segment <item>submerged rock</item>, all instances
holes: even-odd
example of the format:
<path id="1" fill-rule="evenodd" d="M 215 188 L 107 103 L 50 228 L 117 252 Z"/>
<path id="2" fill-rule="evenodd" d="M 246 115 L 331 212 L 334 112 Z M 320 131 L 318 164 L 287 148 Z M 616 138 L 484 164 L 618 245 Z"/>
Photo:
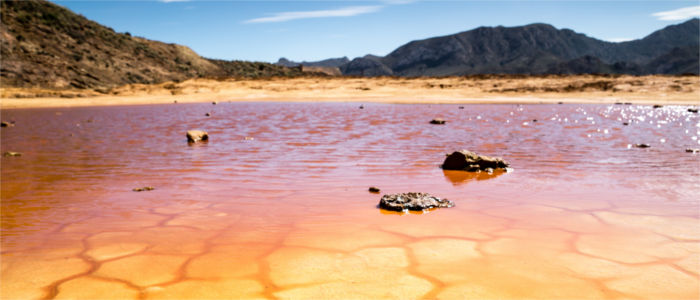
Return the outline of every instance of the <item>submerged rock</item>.
<path id="1" fill-rule="evenodd" d="M 490 169 L 491 173 L 495 169 L 505 169 L 510 165 L 502 159 L 497 157 L 481 156 L 473 152 L 466 150 L 460 150 L 448 155 L 447 156 L 441 167 L 446 170 L 461 170 L 473 172 L 478 171 L 486 171 Z"/>
<path id="2" fill-rule="evenodd" d="M 9 152 L 5 152 L 4 151 L 3 156 L 9 157 L 7 156 L 21 156 L 22 154 L 18 152 L 14 152 L 8 151 Z"/>
<path id="3" fill-rule="evenodd" d="M 205 113 L 205 117 L 206 115 L 208 117 L 212 115 L 209 113 Z"/>
<path id="4" fill-rule="evenodd" d="M 149 186 L 145 186 L 147 187 L 137 188 L 132 189 L 132 191 L 138 192 L 147 191 L 151 191 L 155 189 L 156 188 Z"/>
<path id="5" fill-rule="evenodd" d="M 446 123 L 446 121 L 440 118 L 436 118 L 432 120 L 431 119 L 430 124 L 433 124 L 442 125 Z"/>
<path id="6" fill-rule="evenodd" d="M 642 143 L 638 144 L 635 144 L 634 147 L 639 148 L 647 148 L 652 147 L 648 144 Z"/>
<path id="7" fill-rule="evenodd" d="M 368 191 L 371 193 L 379 193 L 380 191 L 380 189 L 376 187 L 372 186 L 373 187 L 369 187 Z"/>
<path id="8" fill-rule="evenodd" d="M 391 194 L 383 195 L 379 203 L 379 207 L 387 210 L 400 211 L 412 210 L 416 211 L 434 208 L 446 208 L 453 207 L 454 203 L 446 199 L 441 199 L 433 196 L 427 193 L 422 193 L 408 192 L 410 193 Z"/>
<path id="9" fill-rule="evenodd" d="M 186 134 L 189 143 L 194 143 L 200 141 L 207 141 L 208 139 L 208 133 L 204 131 L 200 130 L 188 130 Z"/>

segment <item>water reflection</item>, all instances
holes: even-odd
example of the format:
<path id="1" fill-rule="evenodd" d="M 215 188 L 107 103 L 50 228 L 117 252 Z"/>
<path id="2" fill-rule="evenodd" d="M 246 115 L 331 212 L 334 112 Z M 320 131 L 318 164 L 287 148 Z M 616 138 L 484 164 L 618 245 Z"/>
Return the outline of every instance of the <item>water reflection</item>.
<path id="1" fill-rule="evenodd" d="M 479 181 L 486 180 L 498 177 L 506 173 L 506 171 L 500 169 L 496 169 L 492 172 L 473 172 L 450 170 L 443 170 L 442 171 L 445 178 L 446 179 L 455 186 L 463 185 L 471 181 Z"/>

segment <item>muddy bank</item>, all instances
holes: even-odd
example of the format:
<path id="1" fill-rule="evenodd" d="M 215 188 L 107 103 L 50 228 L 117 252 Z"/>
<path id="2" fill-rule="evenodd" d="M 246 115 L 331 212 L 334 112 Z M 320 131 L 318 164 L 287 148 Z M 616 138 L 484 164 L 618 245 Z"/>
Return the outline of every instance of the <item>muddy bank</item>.
<path id="1" fill-rule="evenodd" d="M 320 77 L 259 79 L 255 80 L 220 79 L 194 79 L 177 83 L 173 82 L 151 85 L 135 84 L 118 87 L 108 90 L 54 90 L 23 88 L 1 88 L 2 108 L 55 107 L 109 105 L 153 104 L 220 101 L 345 102 L 420 103 L 599 103 L 630 102 L 640 104 L 699 104 L 700 76 L 604 76 L 590 75 L 564 76 L 511 76 L 485 75 L 481 76 L 433 78 L 338 78 Z"/>

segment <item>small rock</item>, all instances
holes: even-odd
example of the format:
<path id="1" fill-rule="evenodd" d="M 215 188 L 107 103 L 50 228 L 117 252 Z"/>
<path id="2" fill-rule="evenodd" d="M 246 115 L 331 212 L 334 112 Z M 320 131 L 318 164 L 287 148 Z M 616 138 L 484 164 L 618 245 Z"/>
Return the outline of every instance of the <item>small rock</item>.
<path id="1" fill-rule="evenodd" d="M 615 102 L 614 105 L 621 105 L 624 103 L 620 102 Z"/>
<path id="2" fill-rule="evenodd" d="M 176 100 L 175 99 L 173 103 L 177 104 L 179 102 Z"/>
<path id="3" fill-rule="evenodd" d="M 690 153 L 700 153 L 700 149 L 687 148 L 686 150 L 685 148 L 685 152 Z"/>
<path id="4" fill-rule="evenodd" d="M 208 117 L 212 115 L 209 113 L 205 113 L 205 117 L 206 115 Z"/>
<path id="5" fill-rule="evenodd" d="M 359 109 L 364 109 L 364 107 L 365 106 L 361 105 L 360 104 Z"/>
<path id="6" fill-rule="evenodd" d="M 481 156 L 473 152 L 466 150 L 461 150 L 448 154 L 441 167 L 446 170 L 461 170 L 473 172 L 480 171 L 485 171 L 488 169 L 505 169 L 510 165 L 502 159 L 495 157 Z"/>
<path id="7" fill-rule="evenodd" d="M 464 109 L 464 106 L 459 106 L 459 109 Z"/>
<path id="8" fill-rule="evenodd" d="M 0 123 L 0 127 L 10 127 L 14 126 L 14 124 L 4 121 L 3 121 L 1 122 Z"/>
<path id="9" fill-rule="evenodd" d="M 648 144 L 642 143 L 638 144 L 635 144 L 634 147 L 639 148 L 647 148 L 652 147 Z"/>
<path id="10" fill-rule="evenodd" d="M 254 137 L 250 137 L 248 136 L 243 139 L 247 140 L 254 140 Z"/>
<path id="11" fill-rule="evenodd" d="M 556 103 L 560 105 L 564 103 L 560 101 L 561 102 Z"/>
<path id="12" fill-rule="evenodd" d="M 207 141 L 208 139 L 208 133 L 204 131 L 200 130 L 188 130 L 186 134 L 189 143 L 194 143 L 200 141 Z"/>
<path id="13" fill-rule="evenodd" d="M 8 151 L 9 152 L 5 152 L 4 151 L 3 156 L 9 157 L 10 156 L 21 156 L 22 154 L 18 152 L 14 152 Z"/>
<path id="14" fill-rule="evenodd" d="M 625 102 L 624 105 L 632 105 L 632 103 L 630 102 Z"/>
<path id="15" fill-rule="evenodd" d="M 379 193 L 380 191 L 380 189 L 376 187 L 372 186 L 373 187 L 369 187 L 368 191 L 371 193 Z"/>
<path id="16" fill-rule="evenodd" d="M 536 120 L 538 119 L 533 119 L 532 121 L 533 123 L 538 121 Z"/>
<path id="17" fill-rule="evenodd" d="M 215 105 L 217 104 L 217 101 L 213 101 L 212 104 Z"/>
<path id="18" fill-rule="evenodd" d="M 405 211 L 410 210 L 419 211 L 434 208 L 446 208 L 453 207 L 454 203 L 446 199 L 441 199 L 433 196 L 427 193 L 422 193 L 408 192 L 410 193 L 391 194 L 383 195 L 379 203 L 379 207 L 387 210 L 398 211 Z"/>
<path id="19" fill-rule="evenodd" d="M 693 113 L 698 113 L 698 109 L 696 108 L 688 108 L 687 111 Z"/>
<path id="20" fill-rule="evenodd" d="M 432 120 L 431 119 L 430 124 L 434 124 L 441 125 L 446 123 L 446 121 L 440 118 L 437 118 Z"/>
<path id="21" fill-rule="evenodd" d="M 628 126 L 630 124 L 628 122 L 624 122 L 622 123 L 624 126 Z"/>
<path id="22" fill-rule="evenodd" d="M 132 191 L 138 192 L 147 191 L 151 191 L 155 189 L 156 188 L 149 186 L 145 186 L 147 187 L 137 188 L 132 189 Z"/>
<path id="23" fill-rule="evenodd" d="M 664 107 L 661 105 L 653 105 L 653 107 L 654 109 Z"/>

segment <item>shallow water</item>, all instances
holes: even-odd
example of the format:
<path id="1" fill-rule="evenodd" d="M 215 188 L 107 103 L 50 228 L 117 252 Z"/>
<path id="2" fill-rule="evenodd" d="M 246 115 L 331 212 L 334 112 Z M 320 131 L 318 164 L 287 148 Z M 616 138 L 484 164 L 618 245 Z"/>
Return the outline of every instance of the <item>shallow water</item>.
<path id="1" fill-rule="evenodd" d="M 398 105 L 318 103 L 209 103 L 148 106 L 2 110 L 2 121 L 15 120 L 16 126 L 2 129 L 1 150 L 21 152 L 21 157 L 2 157 L 2 298 L 300 298 L 604 298 L 697 299 L 700 295 L 700 154 L 686 153 L 685 148 L 700 148 L 700 117 L 681 106 L 589 105 L 463 105 Z M 385 193 L 420 191 L 453 200 L 457 206 L 418 214 L 398 214 L 377 209 L 380 194 L 367 193 L 368 186 L 377 186 Z M 440 170 L 445 153 L 465 148 L 486 155 L 501 156 L 512 164 L 512 172 L 489 175 Z M 209 131 L 210 142 L 187 145 L 185 130 L 197 128 Z M 448 120 L 446 125 L 427 124 L 435 116 Z M 154 191 L 132 192 L 132 188 L 154 186 Z M 652 145 L 645 149 L 632 147 L 639 142 Z"/>

